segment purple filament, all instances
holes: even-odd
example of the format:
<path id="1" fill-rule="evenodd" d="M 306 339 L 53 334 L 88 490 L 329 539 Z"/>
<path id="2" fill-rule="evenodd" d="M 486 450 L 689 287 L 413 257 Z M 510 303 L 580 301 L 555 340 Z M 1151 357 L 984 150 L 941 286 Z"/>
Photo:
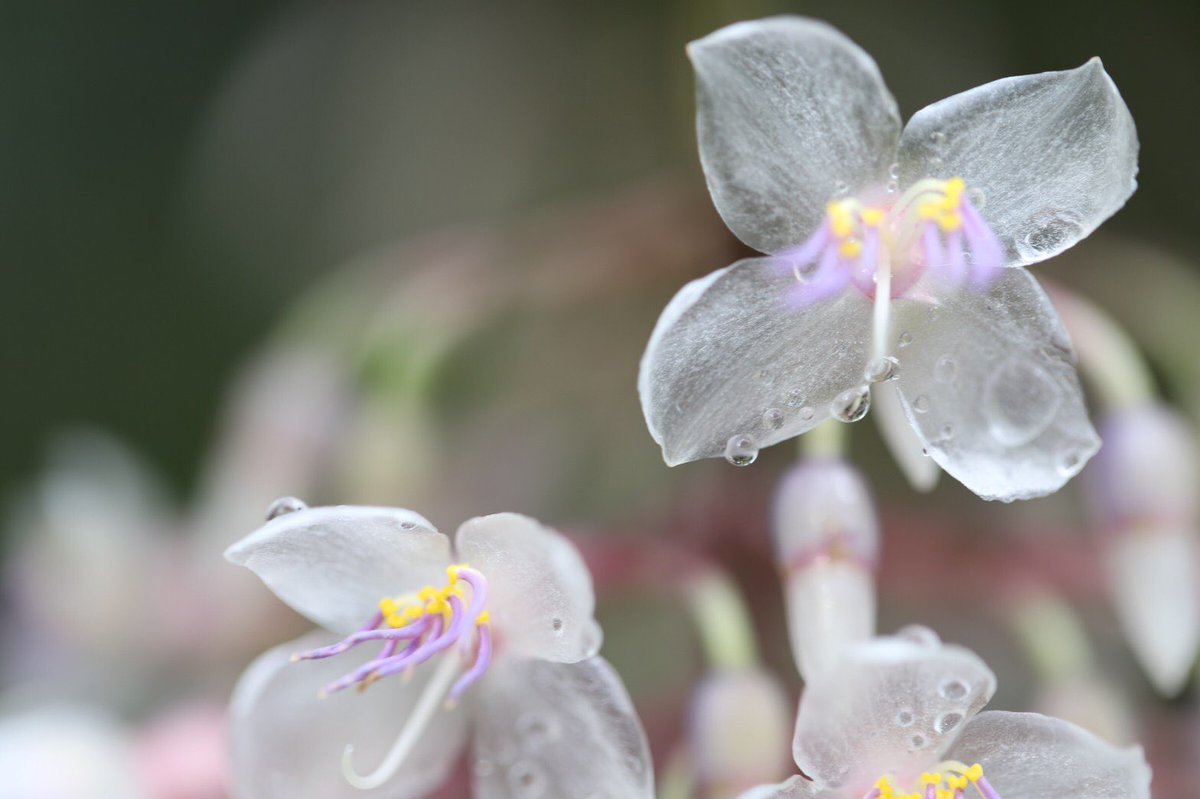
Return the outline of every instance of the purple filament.
<path id="1" fill-rule="evenodd" d="M 486 624 L 478 627 L 478 649 L 476 659 L 472 666 L 467 672 L 460 676 L 451 689 L 448 695 L 448 700 L 455 703 L 463 692 L 483 675 L 490 664 L 492 650 L 490 629 Z"/>
<path id="2" fill-rule="evenodd" d="M 987 799 L 1001 799 L 1000 795 L 995 790 L 990 784 L 985 777 L 981 776 L 975 783 L 981 794 Z"/>

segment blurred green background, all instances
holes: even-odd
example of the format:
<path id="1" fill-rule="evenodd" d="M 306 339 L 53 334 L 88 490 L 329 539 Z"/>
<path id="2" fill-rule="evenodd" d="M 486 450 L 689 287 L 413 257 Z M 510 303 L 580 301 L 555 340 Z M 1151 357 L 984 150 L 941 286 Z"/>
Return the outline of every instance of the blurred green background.
<path id="1" fill-rule="evenodd" d="M 282 310 L 317 278 L 372 247 L 447 224 L 505 220 L 667 173 L 703 191 L 691 129 L 692 85 L 683 45 L 728 21 L 785 11 L 827 18 L 874 56 L 906 116 L 936 99 L 1001 76 L 1071 67 L 1100 54 L 1134 113 L 1142 143 L 1140 190 L 1105 230 L 1136 235 L 1188 258 L 1197 242 L 1197 88 L 1200 84 L 1200 6 L 1185 3 L 937 2 L 776 3 L 513 0 L 504 3 L 332 2 L 92 3 L 7 3 L 1 15 L 0 240 L 5 278 L 0 304 L 5 379 L 0 487 L 37 469 L 48 433 L 65 423 L 88 423 L 112 431 L 162 469 L 179 492 L 186 492 L 215 421 L 223 388 L 235 366 L 276 324 Z M 1131 273 L 1124 290 L 1137 291 L 1138 274 Z"/>

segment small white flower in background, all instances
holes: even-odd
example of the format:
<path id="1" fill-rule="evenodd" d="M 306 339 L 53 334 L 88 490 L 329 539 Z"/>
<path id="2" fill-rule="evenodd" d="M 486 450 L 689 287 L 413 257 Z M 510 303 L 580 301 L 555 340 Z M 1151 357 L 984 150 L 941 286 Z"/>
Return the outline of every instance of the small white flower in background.
<path id="1" fill-rule="evenodd" d="M 773 506 L 773 533 L 777 564 L 783 576 L 787 619 L 792 651 L 799 673 L 807 680 L 836 664 L 849 646 L 875 635 L 876 597 L 874 578 L 879 548 L 878 521 L 866 483 L 855 468 L 837 458 L 812 458 L 792 468 L 781 480 Z"/>
<path id="2" fill-rule="evenodd" d="M 1122 631 L 1157 691 L 1165 695 L 1176 695 L 1184 687 L 1200 648 L 1200 506 L 1200 458 L 1195 431 L 1176 413 L 1163 406 L 1148 405 L 1128 408 L 1111 413 L 1103 422 L 1106 445 L 1084 476 L 1088 511 L 1101 533 L 1106 534 L 1104 552 L 1111 596 Z"/>
<path id="3" fill-rule="evenodd" d="M 268 799 L 299 796 L 343 797 L 385 795 L 394 799 L 424 796 L 443 782 L 471 735 L 473 796 L 486 798 L 585 796 L 653 797 L 652 767 L 644 734 L 620 679 L 597 653 L 600 643 L 591 578 L 576 549 L 565 538 L 528 517 L 501 513 L 468 521 L 459 528 L 453 545 L 424 518 L 408 510 L 351 506 L 308 509 L 289 498 L 271 509 L 274 519 L 227 551 L 228 559 L 251 569 L 288 605 L 334 634 L 318 633 L 267 652 L 245 671 L 231 701 L 234 795 Z M 379 764 L 371 774 L 360 777 L 353 761 Z M 341 691 L 353 685 L 366 697 Z"/>
<path id="4" fill-rule="evenodd" d="M 747 259 L 689 284 L 665 308 L 642 359 L 639 388 L 647 423 L 669 464 L 722 455 L 739 465 L 752 461 L 758 449 L 803 433 L 831 416 L 848 422 L 863 418 L 874 391 L 895 392 L 922 446 L 935 462 L 983 498 L 1013 500 L 1052 493 L 1081 468 L 1099 446 L 1081 397 L 1070 342 L 1045 294 L 1024 268 L 1075 245 L 1122 205 L 1135 188 L 1137 141 L 1133 122 L 1116 88 L 1096 58 L 1075 70 L 1001 79 L 919 110 L 902 130 L 897 107 L 871 58 L 834 28 L 797 16 L 733 24 L 689 45 L 697 78 L 698 134 L 702 163 L 715 206 L 736 236 L 770 257 Z"/>
<path id="5" fill-rule="evenodd" d="M 742 799 L 963 799 L 968 795 L 991 799 L 1149 799 L 1150 771 L 1139 748 L 1118 749 L 1073 724 L 1037 714 L 994 711 L 979 713 L 995 691 L 995 676 L 975 654 L 961 647 L 942 644 L 930 630 L 913 627 L 895 636 L 875 638 L 852 647 L 837 669 L 825 672 L 807 683 L 799 708 L 792 751 L 803 774 L 777 786 L 762 786 L 743 795 Z"/>

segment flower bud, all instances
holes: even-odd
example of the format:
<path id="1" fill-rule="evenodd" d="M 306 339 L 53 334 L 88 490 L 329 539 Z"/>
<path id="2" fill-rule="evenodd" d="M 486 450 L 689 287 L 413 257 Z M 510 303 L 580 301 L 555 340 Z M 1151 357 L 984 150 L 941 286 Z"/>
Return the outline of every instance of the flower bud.
<path id="1" fill-rule="evenodd" d="M 1097 526 L 1108 534 L 1105 551 L 1109 590 L 1124 635 L 1158 692 L 1173 696 L 1182 688 L 1200 645 L 1200 584 L 1197 533 L 1200 528 L 1196 496 L 1200 483 L 1200 462 L 1194 433 L 1178 416 L 1166 408 L 1149 406 L 1124 410 L 1110 416 L 1103 427 L 1105 445 L 1086 474 L 1088 509 Z"/>
<path id="2" fill-rule="evenodd" d="M 698 781 L 706 799 L 723 799 L 738 796 L 755 785 L 777 782 L 788 773 L 793 707 L 780 685 L 771 675 L 756 667 L 717 670 L 704 680 L 693 697 L 688 734 Z"/>
<path id="3" fill-rule="evenodd" d="M 814 459 L 796 466 L 782 479 L 774 505 L 774 529 L 776 557 L 784 577 L 789 634 L 797 667 L 806 680 L 837 662 L 846 647 L 875 634 L 875 590 L 873 574 L 879 546 L 878 523 L 866 484 L 854 468 L 837 459 Z"/>

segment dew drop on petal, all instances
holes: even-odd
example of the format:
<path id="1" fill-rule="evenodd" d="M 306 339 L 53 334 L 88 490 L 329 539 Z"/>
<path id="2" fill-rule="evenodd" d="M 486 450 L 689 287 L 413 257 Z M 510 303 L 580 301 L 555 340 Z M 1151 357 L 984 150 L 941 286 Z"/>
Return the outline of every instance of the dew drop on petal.
<path id="1" fill-rule="evenodd" d="M 944 698 L 950 700 L 960 700 L 966 697 L 970 690 L 968 685 L 961 680 L 957 679 L 950 679 L 945 681 L 940 685 L 938 690 L 940 695 Z"/>
<path id="2" fill-rule="evenodd" d="M 940 145 L 944 143 L 947 135 L 941 130 L 931 132 L 930 137 L 930 141 L 935 145 Z"/>
<path id="3" fill-rule="evenodd" d="M 1055 417 L 1062 399 L 1056 384 L 1042 368 L 1026 361 L 1014 358 L 1007 361 L 989 375 L 984 387 L 982 409 L 988 424 L 989 433 L 997 442 L 1010 447 L 1022 446 L 1033 440 L 1047 428 Z"/>
<path id="4" fill-rule="evenodd" d="M 814 417 L 815 413 L 814 409 L 808 406 L 800 407 L 798 414 L 801 419 L 805 421 L 809 421 Z"/>
<path id="5" fill-rule="evenodd" d="M 963 718 L 963 714 L 956 712 L 947 712 L 938 717 L 935 723 L 935 730 L 939 733 L 944 734 L 954 729 L 959 725 Z"/>
<path id="6" fill-rule="evenodd" d="M 530 762 L 518 760 L 508 768 L 508 782 L 514 796 L 524 799 L 536 799 L 545 795 L 546 781 L 537 766 Z"/>
<path id="7" fill-rule="evenodd" d="M 834 185 L 833 194 L 834 198 L 840 198 L 844 197 L 849 193 L 850 187 L 845 181 L 839 181 Z"/>
<path id="8" fill-rule="evenodd" d="M 911 711 L 907 710 L 900 710 L 895 717 L 896 725 L 902 727 L 910 727 L 914 722 L 914 717 Z"/>
<path id="9" fill-rule="evenodd" d="M 940 431 L 940 441 L 949 441 L 954 437 L 955 431 L 953 425 L 946 423 L 948 424 L 943 425 Z"/>
<path id="10" fill-rule="evenodd" d="M 728 440 L 725 450 L 725 458 L 730 464 L 740 467 L 748 466 L 754 462 L 758 455 L 758 447 L 753 438 L 745 435 L 735 435 Z"/>
<path id="11" fill-rule="evenodd" d="M 1081 462 L 1082 456 L 1080 452 L 1074 448 L 1070 448 L 1063 451 L 1059 454 L 1056 466 L 1059 474 L 1065 477 L 1069 477 L 1073 475 L 1077 472 Z"/>
<path id="12" fill-rule="evenodd" d="M 1018 234 L 1016 241 L 1017 248 L 1022 257 L 1030 259 L 1042 258 L 1062 250 L 1083 235 L 1084 227 L 1078 218 L 1070 212 L 1063 210 L 1048 210 L 1035 215 L 1023 234 Z"/>
<path id="13" fill-rule="evenodd" d="M 296 497 L 286 496 L 277 499 L 270 504 L 266 513 L 266 520 L 269 521 L 281 516 L 307 509 L 308 505 Z"/>
<path id="14" fill-rule="evenodd" d="M 922 734 L 913 734 L 909 739 L 909 748 L 912 750 L 918 750 L 923 748 L 927 745 L 927 740 Z"/>
<path id="15" fill-rule="evenodd" d="M 957 364 L 952 356 L 946 355 L 941 355 L 934 364 L 933 373 L 934 378 L 937 382 L 944 383 L 950 383 L 954 381 L 957 370 Z"/>
<path id="16" fill-rule="evenodd" d="M 859 421 L 866 416 L 869 410 L 871 398 L 869 386 L 864 385 L 844 391 L 835 398 L 830 407 L 831 416 L 840 421 L 850 423 Z"/>
<path id="17" fill-rule="evenodd" d="M 772 430 L 777 430 L 781 428 L 785 420 L 783 411 L 777 408 L 770 408 L 764 411 L 762 422 L 765 429 Z"/>
<path id="18" fill-rule="evenodd" d="M 889 381 L 895 379 L 899 376 L 899 363 L 897 359 L 891 356 L 882 356 L 871 363 L 867 368 L 864 374 L 864 378 L 869 382 L 874 383 Z"/>
<path id="19" fill-rule="evenodd" d="M 900 165 L 898 162 L 894 162 L 889 166 L 888 173 L 889 177 L 893 180 L 898 180 L 900 175 Z"/>
<path id="20" fill-rule="evenodd" d="M 906 348 L 912 344 L 913 338 L 907 331 L 904 331 L 899 334 L 897 341 L 900 348 Z"/>
<path id="21" fill-rule="evenodd" d="M 533 711 L 524 714 L 517 719 L 515 727 L 524 749 L 530 752 L 535 752 L 543 748 L 546 744 L 558 739 L 561 734 L 561 727 L 557 719 L 550 717 L 545 717 Z"/>
<path id="22" fill-rule="evenodd" d="M 800 407 L 804 401 L 802 395 L 797 391 L 793 391 L 788 396 L 785 402 L 787 407 L 794 408 Z"/>
<path id="23" fill-rule="evenodd" d="M 967 192 L 967 197 L 970 202 L 977 210 L 981 210 L 985 207 L 986 201 L 986 194 L 980 187 L 970 187 Z"/>
<path id="24" fill-rule="evenodd" d="M 930 408 L 930 401 L 926 395 L 918 395 L 913 399 L 912 404 L 913 410 L 919 413 L 923 414 L 928 412 Z"/>
<path id="25" fill-rule="evenodd" d="M 899 184 L 898 180 L 891 180 L 887 181 L 885 188 L 886 193 L 890 195 L 897 193 L 899 188 Z"/>

